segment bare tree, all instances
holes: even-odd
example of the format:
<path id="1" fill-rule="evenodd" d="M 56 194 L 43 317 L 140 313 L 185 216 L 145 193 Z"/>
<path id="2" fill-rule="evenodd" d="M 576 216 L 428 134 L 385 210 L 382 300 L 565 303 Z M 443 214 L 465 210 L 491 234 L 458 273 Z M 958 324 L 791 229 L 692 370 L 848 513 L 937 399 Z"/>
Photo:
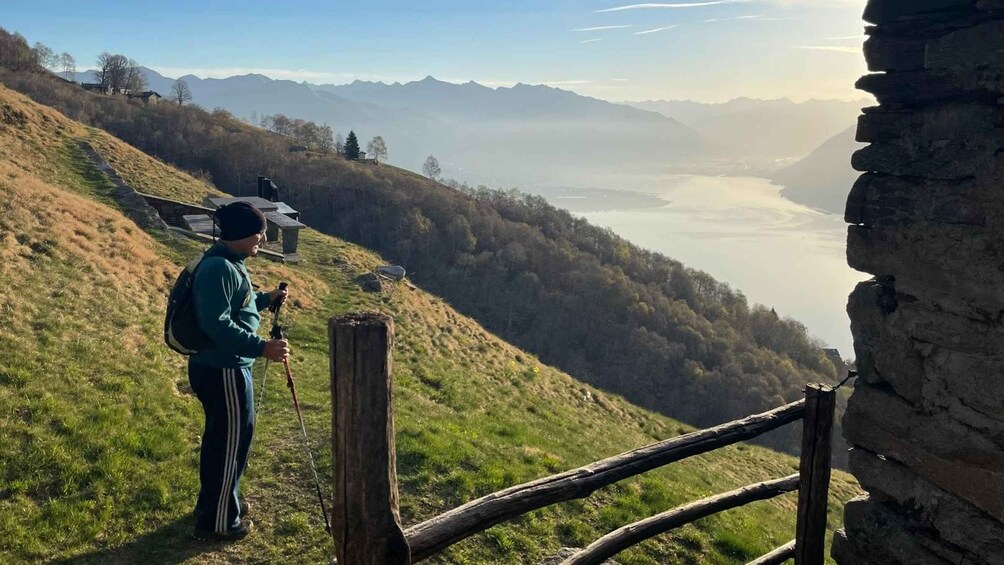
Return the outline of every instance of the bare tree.
<path id="1" fill-rule="evenodd" d="M 125 88 L 133 92 L 137 92 L 144 91 L 147 87 L 147 82 L 146 78 L 142 73 L 139 65 L 134 59 L 128 59 L 125 78 Z"/>
<path id="2" fill-rule="evenodd" d="M 59 61 L 62 72 L 67 80 L 73 80 L 76 70 L 75 59 L 68 52 L 64 52 L 59 55 Z"/>
<path id="3" fill-rule="evenodd" d="M 128 65 L 128 59 L 122 55 L 115 55 L 104 51 L 97 59 L 97 69 L 94 71 L 96 80 L 101 84 L 112 89 L 124 88 Z"/>
<path id="4" fill-rule="evenodd" d="M 36 42 L 32 49 L 38 65 L 49 70 L 56 68 L 59 62 L 58 57 L 53 50 L 40 42 Z"/>
<path id="5" fill-rule="evenodd" d="M 434 156 L 430 155 L 426 160 L 423 166 L 423 174 L 432 179 L 437 179 L 441 174 L 441 169 L 437 159 Z"/>
<path id="6" fill-rule="evenodd" d="M 325 124 L 319 128 L 318 149 L 325 153 L 329 152 L 334 148 L 335 144 L 333 137 L 333 132 L 330 126 Z"/>
<path id="7" fill-rule="evenodd" d="M 146 89 L 146 81 L 137 62 L 120 54 L 112 54 L 104 52 L 98 57 L 95 75 L 99 83 L 111 88 L 115 93 L 122 89 L 129 89 L 135 91 L 140 91 Z"/>
<path id="8" fill-rule="evenodd" d="M 387 157 L 387 148 L 382 136 L 376 136 L 367 144 L 367 154 L 371 156 L 374 159 L 378 161 Z"/>
<path id="9" fill-rule="evenodd" d="M 171 88 L 170 97 L 172 100 L 176 100 L 180 106 L 186 102 L 192 100 L 192 95 L 189 87 L 187 83 L 184 79 L 177 79 Z"/>
<path id="10" fill-rule="evenodd" d="M 334 148 L 337 154 L 341 155 L 344 151 L 344 146 L 345 142 L 344 138 L 342 134 L 339 133 L 335 135 L 334 142 Z"/>

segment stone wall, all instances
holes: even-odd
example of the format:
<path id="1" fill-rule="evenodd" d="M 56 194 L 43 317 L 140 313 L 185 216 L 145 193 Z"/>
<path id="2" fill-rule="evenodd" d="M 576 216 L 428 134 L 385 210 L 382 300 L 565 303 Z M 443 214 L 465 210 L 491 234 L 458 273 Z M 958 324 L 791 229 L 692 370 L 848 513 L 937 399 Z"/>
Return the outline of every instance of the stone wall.
<path id="1" fill-rule="evenodd" d="M 162 219 L 169 225 L 173 226 L 184 227 L 185 223 L 183 219 L 183 215 L 189 215 L 204 214 L 212 217 L 214 210 L 211 208 L 191 204 L 147 194 L 140 193 L 146 203 L 157 211 Z"/>
<path id="2" fill-rule="evenodd" d="M 93 148 L 87 141 L 80 141 L 79 145 L 84 153 L 99 171 L 105 174 L 116 187 L 110 192 L 126 214 L 142 228 L 146 230 L 166 230 L 168 226 L 161 218 L 156 210 L 148 205 L 144 198 L 121 178 L 117 173 Z"/>
<path id="3" fill-rule="evenodd" d="M 870 24 L 864 50 L 871 74 L 859 80 L 858 87 L 875 95 L 880 105 L 865 110 L 858 125 L 858 140 L 871 144 L 854 155 L 853 166 L 864 173 L 851 190 L 847 205 L 849 265 L 875 277 L 857 286 L 848 303 L 859 375 L 843 421 L 845 434 L 852 447 L 849 466 L 868 494 L 846 505 L 844 529 L 834 538 L 833 557 L 842 565 L 1004 564 L 1004 0 L 869 0 L 864 17 Z"/>

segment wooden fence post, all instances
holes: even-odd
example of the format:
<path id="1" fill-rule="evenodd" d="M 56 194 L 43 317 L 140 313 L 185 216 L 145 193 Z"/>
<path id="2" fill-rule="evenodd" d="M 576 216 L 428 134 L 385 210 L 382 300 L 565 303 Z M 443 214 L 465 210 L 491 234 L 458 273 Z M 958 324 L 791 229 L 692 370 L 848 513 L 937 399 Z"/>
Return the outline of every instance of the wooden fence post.
<path id="1" fill-rule="evenodd" d="M 329 319 L 329 349 L 331 374 L 334 486 L 332 533 L 339 565 L 411 565 L 410 550 L 403 532 L 399 514 L 392 395 L 391 349 L 393 340 L 393 320 L 388 316 L 377 313 L 358 313 Z"/>
<path id="2" fill-rule="evenodd" d="M 803 433 L 800 464 L 800 475 L 796 530 L 795 565 L 822 565 L 824 561 L 829 480 L 831 472 L 831 441 L 836 393 L 831 387 L 821 384 L 808 384 L 805 390 L 805 412 L 803 420 Z"/>

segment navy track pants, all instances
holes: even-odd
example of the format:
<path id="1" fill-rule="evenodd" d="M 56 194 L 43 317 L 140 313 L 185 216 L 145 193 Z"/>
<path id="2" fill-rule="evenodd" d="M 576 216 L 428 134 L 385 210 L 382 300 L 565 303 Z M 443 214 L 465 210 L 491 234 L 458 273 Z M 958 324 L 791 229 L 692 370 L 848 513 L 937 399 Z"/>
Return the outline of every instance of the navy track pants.
<path id="1" fill-rule="evenodd" d="M 221 533 L 236 527 L 239 521 L 238 491 L 241 477 L 246 467 L 255 424 L 252 375 L 251 368 L 218 368 L 189 362 L 189 380 L 192 388 L 203 405 L 205 416 L 205 430 L 202 438 L 200 460 L 200 490 L 195 510 L 196 530 Z"/>

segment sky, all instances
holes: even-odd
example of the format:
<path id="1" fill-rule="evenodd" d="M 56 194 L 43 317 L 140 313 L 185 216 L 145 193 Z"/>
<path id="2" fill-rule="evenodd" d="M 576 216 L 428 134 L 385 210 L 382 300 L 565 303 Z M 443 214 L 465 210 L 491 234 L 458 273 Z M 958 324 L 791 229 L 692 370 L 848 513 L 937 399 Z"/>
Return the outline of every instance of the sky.
<path id="1" fill-rule="evenodd" d="M 475 81 L 488 86 L 510 86 L 516 83 L 545 84 L 612 101 L 674 99 L 721 102 L 737 97 L 859 100 L 864 94 L 853 89 L 854 80 L 867 73 L 861 52 L 864 22 L 860 18 L 866 0 L 670 0 L 645 4 L 621 0 L 470 0 L 285 2 L 250 0 L 112 1 L 0 0 L 0 26 L 75 57 L 79 71 L 91 67 L 102 51 L 123 54 L 171 78 L 191 74 L 204 78 L 259 73 L 277 79 L 340 84 L 358 79 L 389 82 L 418 80 L 428 75 L 451 82 Z"/>

